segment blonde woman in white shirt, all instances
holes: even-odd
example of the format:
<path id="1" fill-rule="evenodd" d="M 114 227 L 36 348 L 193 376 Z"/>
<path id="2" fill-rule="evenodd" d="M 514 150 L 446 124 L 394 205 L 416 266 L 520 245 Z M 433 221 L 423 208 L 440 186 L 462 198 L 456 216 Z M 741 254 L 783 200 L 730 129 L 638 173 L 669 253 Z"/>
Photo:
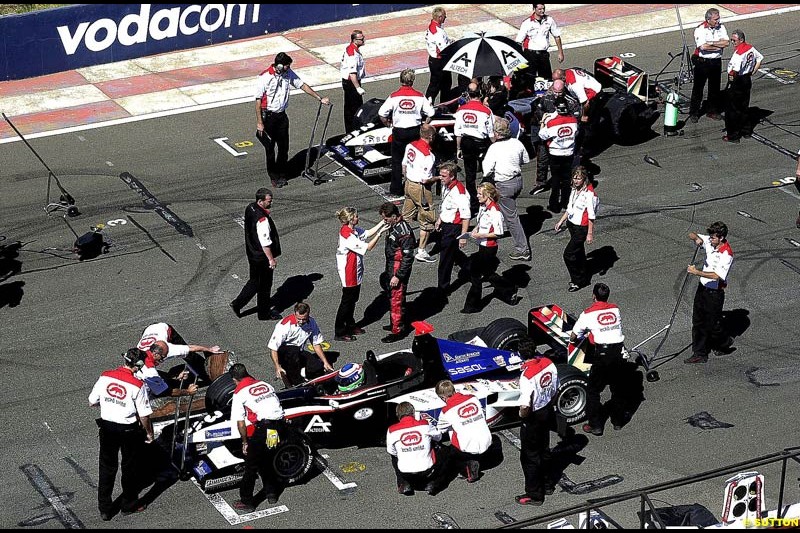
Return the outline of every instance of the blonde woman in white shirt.
<path id="1" fill-rule="evenodd" d="M 567 209 L 555 226 L 555 231 L 560 232 L 565 222 L 570 233 L 570 239 L 564 251 L 563 257 L 570 275 L 569 292 L 574 292 L 589 284 L 590 276 L 586 266 L 585 244 L 593 243 L 594 223 L 599 202 L 585 167 L 579 166 L 572 171 L 572 188 Z"/>

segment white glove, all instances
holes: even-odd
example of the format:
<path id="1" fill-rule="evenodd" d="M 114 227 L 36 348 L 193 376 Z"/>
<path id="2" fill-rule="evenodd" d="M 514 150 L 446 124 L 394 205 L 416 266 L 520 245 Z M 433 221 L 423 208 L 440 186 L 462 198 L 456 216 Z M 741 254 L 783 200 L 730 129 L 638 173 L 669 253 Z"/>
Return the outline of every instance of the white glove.
<path id="1" fill-rule="evenodd" d="M 367 92 L 362 88 L 364 87 L 359 87 L 355 89 L 357 91 L 359 95 L 363 95 Z"/>

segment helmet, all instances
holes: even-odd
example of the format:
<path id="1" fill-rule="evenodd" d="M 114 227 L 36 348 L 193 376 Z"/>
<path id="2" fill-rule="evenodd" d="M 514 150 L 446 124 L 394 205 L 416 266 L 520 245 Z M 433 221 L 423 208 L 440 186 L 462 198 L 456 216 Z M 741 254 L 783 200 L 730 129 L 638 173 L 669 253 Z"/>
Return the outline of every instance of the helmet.
<path id="1" fill-rule="evenodd" d="M 363 365 L 356 363 L 348 363 L 341 368 L 335 379 L 338 384 L 338 388 L 340 392 L 349 392 L 358 388 L 364 381 L 364 374 Z"/>
<path id="2" fill-rule="evenodd" d="M 556 111 L 559 115 L 569 115 L 569 108 L 565 99 L 561 98 L 558 98 L 555 103 Z"/>

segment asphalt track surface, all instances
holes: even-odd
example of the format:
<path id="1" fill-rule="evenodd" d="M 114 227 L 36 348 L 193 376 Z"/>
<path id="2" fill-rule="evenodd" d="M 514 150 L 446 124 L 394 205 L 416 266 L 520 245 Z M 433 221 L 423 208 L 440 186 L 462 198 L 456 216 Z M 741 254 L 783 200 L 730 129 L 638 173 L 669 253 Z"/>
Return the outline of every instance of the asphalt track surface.
<path id="1" fill-rule="evenodd" d="M 623 431 L 607 430 L 603 437 L 577 435 L 562 458 L 569 461 L 558 491 L 540 508 L 518 506 L 513 497 L 523 491 L 514 431 L 502 436 L 504 460 L 471 486 L 458 479 L 435 498 L 422 493 L 410 498 L 397 495 L 388 456 L 383 448 L 327 450 L 332 478 L 321 474 L 284 492 L 278 513 L 244 523 L 258 528 L 441 528 L 433 514 L 448 513 L 461 527 L 490 528 L 567 506 L 742 461 L 798 444 L 797 415 L 800 355 L 795 338 L 800 287 L 800 231 L 794 228 L 799 196 L 793 185 L 775 186 L 774 181 L 793 175 L 799 140 L 796 77 L 799 67 L 798 12 L 735 24 L 766 57 L 763 66 L 779 73 L 754 78 L 752 104 L 767 115 L 753 138 L 733 147 L 722 142 L 722 123 L 704 118 L 679 137 L 656 136 L 635 146 L 612 146 L 594 158 L 601 206 L 594 244 L 588 249 L 596 267 L 592 282 L 607 282 L 622 312 L 629 347 L 670 322 L 694 249 L 686 232 L 702 230 L 715 219 L 728 223 L 735 260 L 725 306 L 736 334 L 736 352 L 693 367 L 681 362 L 690 352 L 691 303 L 697 280 L 690 279 L 680 300 L 671 333 L 655 361 L 662 381 L 646 385 L 645 401 Z M 235 157 L 212 139 L 226 137 L 230 146 L 254 140 L 253 104 L 244 104 L 33 140 L 32 144 L 76 199 L 83 216 L 70 220 L 80 235 L 102 222 L 111 252 L 81 263 L 69 252 L 74 238 L 60 217 L 44 215 L 47 173 L 22 142 L 3 145 L 2 233 L 8 242 L 21 241 L 21 250 L 3 259 L 2 303 L 2 465 L 2 527 L 225 528 L 230 524 L 192 482 L 179 482 L 157 498 L 144 513 L 101 522 L 96 508 L 97 430 L 86 398 L 100 371 L 120 364 L 119 354 L 138 340 L 138 333 L 151 322 L 168 321 L 189 341 L 231 348 L 256 376 L 275 382 L 265 346 L 274 325 L 250 315 L 238 320 L 227 306 L 248 277 L 239 218 L 257 188 L 266 185 L 262 147 L 238 145 L 247 156 Z M 346 204 L 360 208 L 364 227 L 375 222 L 382 198 L 354 178 L 344 177 L 317 187 L 301 177 L 275 192 L 274 213 L 284 247 L 274 281 L 284 314 L 297 299 L 309 300 L 314 315 L 330 339 L 340 291 L 334 258 L 338 225 L 333 212 Z M 513 308 L 493 299 L 481 315 L 460 315 L 466 286 L 441 310 L 425 302 L 422 290 L 435 284 L 436 264 L 414 264 L 409 300 L 417 318 L 427 318 L 442 336 L 508 315 L 523 320 L 529 307 L 556 302 L 574 313 L 591 303 L 590 289 L 568 294 L 562 253 L 568 237 L 554 234 L 544 198 L 522 195 L 519 201 L 535 258 L 530 264 L 508 261 L 509 243 L 501 243 L 501 272 L 510 270 L 524 286 L 522 303 Z M 682 47 L 679 32 L 568 50 L 569 64 L 590 67 L 595 59 L 614 53 L 634 53 L 632 64 L 655 73 Z M 378 315 L 355 344 L 333 344 L 341 353 L 336 366 L 363 359 L 365 350 L 407 347 L 411 340 L 386 347 L 378 342 L 388 317 L 377 304 Z M 305 150 L 317 103 L 304 95 L 294 95 L 290 107 L 293 155 Z M 660 495 L 667 504 L 700 502 L 720 516 L 723 479 Z M 167 225 L 119 175 L 128 172 L 186 225 Z M 383 263 L 380 250 L 366 256 L 366 276 L 357 313 L 362 314 L 378 293 L 377 277 Z M 765 468 L 767 508 L 777 505 L 778 467 Z M 733 427 L 703 430 L 686 421 L 702 411 Z M 398 84 L 393 79 L 368 85 L 369 96 L 389 94 Z M 613 515 L 623 525 L 635 526 L 635 504 Z M 341 130 L 341 110 L 337 104 L 329 131 Z M 678 70 L 676 60 L 660 79 L 669 83 Z M 800 500 L 792 474 L 786 498 Z M 220 499 L 231 504 L 239 495 L 229 490 Z M 531 167 L 525 173 L 526 192 L 533 182 Z M 657 160 L 660 168 L 643 162 L 645 154 Z M 660 337 L 643 347 L 650 356 Z M 341 90 L 327 91 L 339 105 Z M 416 86 L 425 88 L 428 76 L 420 75 Z M 652 129 L 661 134 L 661 120 Z"/>

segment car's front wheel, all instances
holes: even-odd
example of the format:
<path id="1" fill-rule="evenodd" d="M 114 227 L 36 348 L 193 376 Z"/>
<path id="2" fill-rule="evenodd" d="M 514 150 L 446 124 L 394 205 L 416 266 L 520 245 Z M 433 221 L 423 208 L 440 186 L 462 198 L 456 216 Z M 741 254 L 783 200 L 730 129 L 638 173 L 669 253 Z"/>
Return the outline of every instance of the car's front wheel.
<path id="1" fill-rule="evenodd" d="M 290 484 L 302 480 L 312 467 L 314 460 L 313 450 L 310 443 L 307 438 L 292 428 L 290 428 L 281 436 L 282 440 L 273 456 L 273 468 L 278 478 L 285 484 Z"/>
<path id="2" fill-rule="evenodd" d="M 571 425 L 583 420 L 586 416 L 587 395 L 588 387 L 588 379 L 586 375 L 578 369 L 570 365 L 557 365 L 559 385 L 556 395 L 556 408 L 559 415 L 562 416 L 566 423 Z"/>

